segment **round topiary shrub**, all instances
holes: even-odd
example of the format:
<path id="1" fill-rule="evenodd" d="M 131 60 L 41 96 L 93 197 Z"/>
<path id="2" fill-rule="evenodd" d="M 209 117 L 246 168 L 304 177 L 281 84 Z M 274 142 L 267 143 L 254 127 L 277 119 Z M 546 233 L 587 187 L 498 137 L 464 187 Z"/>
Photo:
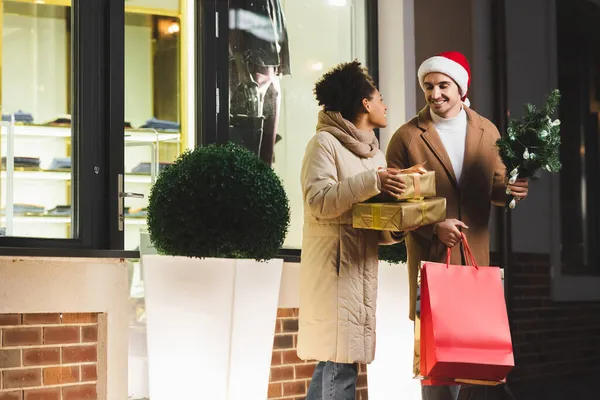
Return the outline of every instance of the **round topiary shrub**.
<path id="1" fill-rule="evenodd" d="M 266 260 L 273 258 L 281 247 L 287 233 L 290 217 L 289 202 L 280 179 L 270 167 L 247 149 L 232 143 L 224 145 L 212 145 L 196 148 L 183 153 L 176 162 L 160 174 L 150 193 L 148 209 L 148 227 L 151 240 L 160 254 L 192 257 L 239 258 Z"/>
<path id="2" fill-rule="evenodd" d="M 403 263 L 407 261 L 407 252 L 404 240 L 402 242 L 391 245 L 385 245 L 379 246 L 379 259 L 390 263 L 395 264 Z"/>

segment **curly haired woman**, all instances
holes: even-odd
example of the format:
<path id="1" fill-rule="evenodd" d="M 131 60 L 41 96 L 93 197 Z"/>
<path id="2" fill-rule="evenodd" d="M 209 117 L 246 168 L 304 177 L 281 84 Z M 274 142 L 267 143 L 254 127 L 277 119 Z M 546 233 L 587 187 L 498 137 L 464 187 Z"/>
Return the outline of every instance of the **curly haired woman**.
<path id="1" fill-rule="evenodd" d="M 389 244 L 395 242 L 391 234 L 372 230 L 361 230 L 352 228 L 352 207 L 381 193 L 400 194 L 407 188 L 395 170 L 386 169 L 386 161 L 373 130 L 387 126 L 386 106 L 372 79 L 358 61 L 340 64 L 326 73 L 316 84 L 314 91 L 317 100 L 322 109 L 319 113 L 316 134 L 307 145 L 302 167 L 301 180 L 304 204 L 304 220 L 300 286 L 299 330 L 297 352 L 301 359 L 318 361 L 307 395 L 306 400 L 355 400 L 358 363 L 371 363 L 375 352 L 375 316 L 377 292 L 378 258 L 379 243 Z"/>

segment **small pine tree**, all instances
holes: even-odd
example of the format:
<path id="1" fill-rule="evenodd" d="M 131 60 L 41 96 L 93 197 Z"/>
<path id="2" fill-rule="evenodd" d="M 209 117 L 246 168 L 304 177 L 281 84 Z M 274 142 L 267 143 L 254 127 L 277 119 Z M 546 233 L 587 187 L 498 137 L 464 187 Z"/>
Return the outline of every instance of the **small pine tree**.
<path id="1" fill-rule="evenodd" d="M 561 97 L 559 90 L 555 89 L 549 94 L 543 107 L 539 109 L 534 105 L 527 103 L 525 107 L 525 112 L 521 119 L 512 119 L 509 123 L 507 134 L 499 139 L 496 143 L 502 160 L 506 167 L 509 183 L 513 183 L 517 178 L 530 178 L 540 169 L 555 173 L 561 170 L 560 153 L 560 122 L 557 118 L 554 122 L 551 117 L 555 112 Z M 511 197 L 506 208 L 515 208 L 516 201 Z"/>

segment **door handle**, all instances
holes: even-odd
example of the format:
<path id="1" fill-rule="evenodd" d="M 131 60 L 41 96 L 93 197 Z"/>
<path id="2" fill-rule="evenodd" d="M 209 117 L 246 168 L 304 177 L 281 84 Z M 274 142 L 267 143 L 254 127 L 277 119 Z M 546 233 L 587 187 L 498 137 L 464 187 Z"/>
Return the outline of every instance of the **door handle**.
<path id="1" fill-rule="evenodd" d="M 119 231 L 124 231 L 124 198 L 128 197 L 131 198 L 136 198 L 140 199 L 144 198 L 144 195 L 140 193 L 127 192 L 123 192 L 123 188 L 124 183 L 123 174 L 118 174 L 118 227 Z"/>
<path id="2" fill-rule="evenodd" d="M 144 198 L 144 195 L 139 193 L 127 192 L 120 192 L 119 195 L 120 197 L 124 198 L 128 197 L 133 198 L 140 198 L 140 199 Z"/>

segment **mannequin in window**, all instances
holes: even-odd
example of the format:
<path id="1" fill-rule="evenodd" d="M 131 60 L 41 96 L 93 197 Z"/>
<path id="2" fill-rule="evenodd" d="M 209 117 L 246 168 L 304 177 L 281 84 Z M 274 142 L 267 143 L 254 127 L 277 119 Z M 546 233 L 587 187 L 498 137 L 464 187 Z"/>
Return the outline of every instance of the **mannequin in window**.
<path id="1" fill-rule="evenodd" d="M 230 74 L 230 137 L 232 141 L 243 145 L 261 157 L 267 164 L 272 165 L 277 134 L 277 128 L 280 112 L 280 97 L 281 91 L 280 76 L 290 74 L 289 44 L 284 14 L 279 0 L 230 0 L 229 28 Z"/>

